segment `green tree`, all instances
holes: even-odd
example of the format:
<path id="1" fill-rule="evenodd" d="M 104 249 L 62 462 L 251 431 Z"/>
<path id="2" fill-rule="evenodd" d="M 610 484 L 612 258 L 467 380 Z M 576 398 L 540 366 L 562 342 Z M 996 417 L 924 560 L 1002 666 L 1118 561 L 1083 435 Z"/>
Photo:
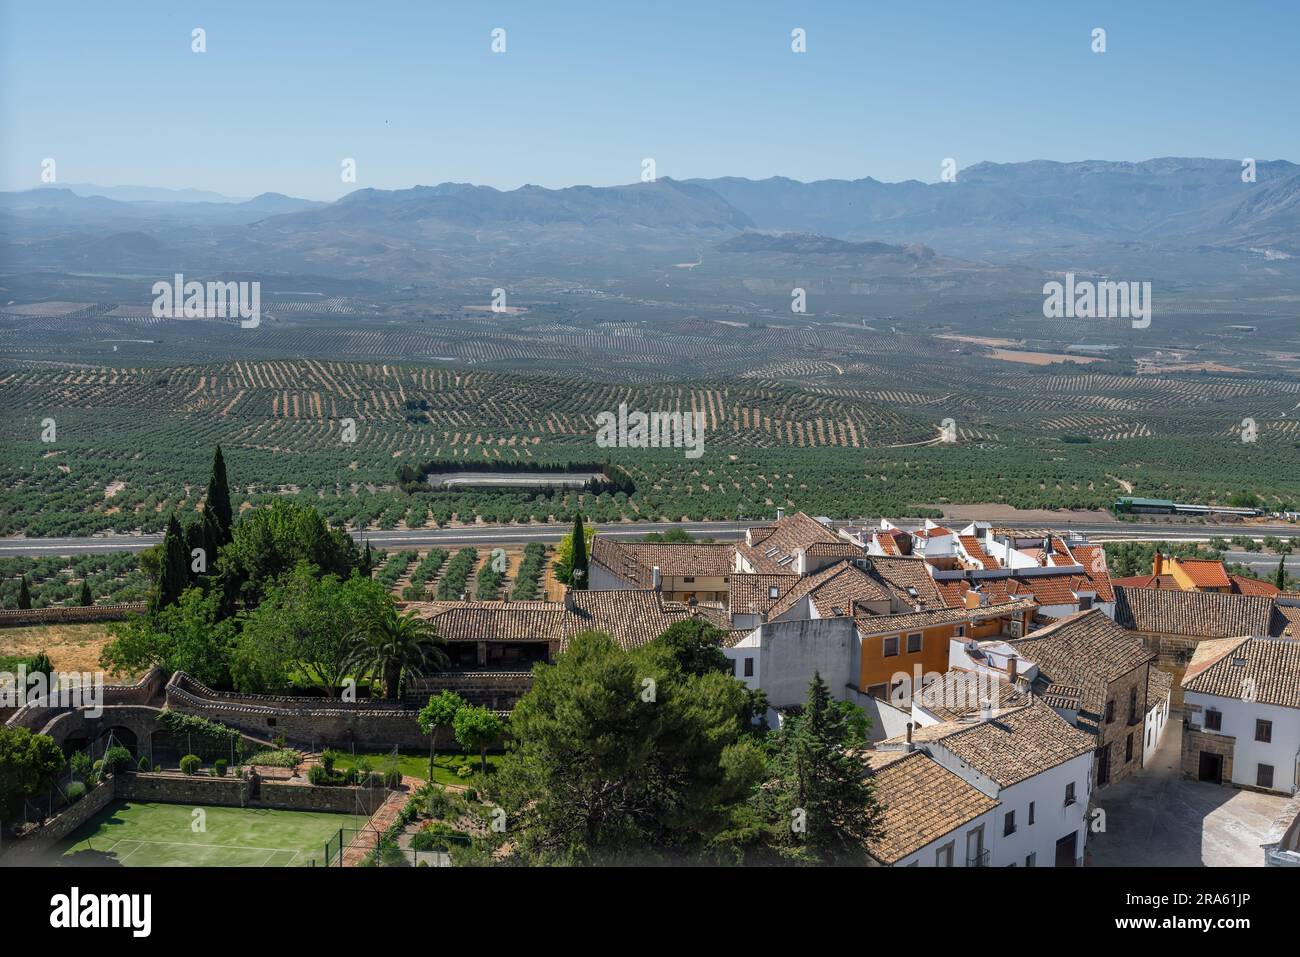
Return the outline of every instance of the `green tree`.
<path id="1" fill-rule="evenodd" d="M 820 674 L 814 674 L 802 712 L 789 718 L 769 736 L 769 766 L 773 777 L 755 792 L 760 814 L 772 829 L 775 845 L 783 856 L 806 863 L 850 863 L 864 860 L 867 841 L 879 834 L 880 809 L 864 764 L 854 750 L 865 745 L 869 722 L 860 708 L 847 702 L 834 702 Z"/>
<path id="2" fill-rule="evenodd" d="M 182 593 L 189 585 L 189 569 L 184 534 L 174 514 L 169 519 L 163 542 L 160 576 L 153 598 L 152 608 L 156 611 L 176 603 Z"/>
<path id="3" fill-rule="evenodd" d="M 588 544 L 584 529 L 582 516 L 579 512 L 575 517 L 574 528 L 572 534 L 572 560 L 570 572 L 570 587 L 581 590 L 588 588 L 589 577 L 588 556 Z"/>
<path id="4" fill-rule="evenodd" d="M 23 798 L 46 791 L 53 785 L 65 763 L 63 752 L 50 736 L 32 733 L 28 728 L 0 726 L 0 815 L 8 817 L 21 809 Z"/>
<path id="5" fill-rule="evenodd" d="M 232 541 L 233 515 L 225 464 L 221 447 L 218 445 L 215 450 L 203 509 L 205 536 L 211 549 L 208 560 L 214 560 L 218 549 Z"/>
<path id="6" fill-rule="evenodd" d="M 402 674 L 419 675 L 445 668 L 449 660 L 443 648 L 444 644 L 428 621 L 418 617 L 413 609 L 400 614 L 391 600 L 378 616 L 353 633 L 353 650 L 348 663 L 360 673 L 380 677 L 386 698 L 399 698 Z"/>
<path id="7" fill-rule="evenodd" d="M 83 579 L 81 585 L 79 600 L 79 604 L 84 607 L 92 606 L 94 602 L 90 589 L 88 579 Z"/>
<path id="8" fill-rule="evenodd" d="M 268 586 L 260 604 L 244 615 L 232 662 L 232 676 L 237 689 L 254 692 L 276 691 L 288 685 L 292 677 L 323 690 L 327 697 L 335 697 L 349 670 L 354 647 L 352 632 L 378 620 L 393 603 L 382 585 L 357 573 L 343 581 L 333 574 L 319 577 L 316 567 L 301 561 L 293 570 Z"/>
<path id="9" fill-rule="evenodd" d="M 219 596 L 214 592 L 206 595 L 201 588 L 185 589 L 178 602 L 146 615 L 136 615 L 109 627 L 111 639 L 101 654 L 101 663 L 106 669 L 119 674 L 139 673 L 157 664 L 169 671 L 184 670 L 206 684 L 217 686 L 228 686 L 231 651 L 236 637 L 235 621 L 221 617 Z"/>
<path id="10" fill-rule="evenodd" d="M 444 727 L 452 728 L 457 714 L 466 707 L 466 703 L 461 696 L 450 690 L 445 690 L 429 698 L 428 702 L 420 711 L 417 719 L 421 732 L 430 737 L 429 773 L 428 780 L 432 782 L 436 745 L 436 737 L 438 729 Z"/>
<path id="11" fill-rule="evenodd" d="M 564 584 L 572 584 L 572 575 L 574 556 L 574 536 L 572 530 L 557 543 L 555 549 L 553 566 L 556 580 Z M 583 536 L 585 545 L 584 551 L 588 556 L 591 552 L 591 545 L 594 539 L 595 528 L 589 526 L 584 528 Z"/>
<path id="12" fill-rule="evenodd" d="M 554 664 L 535 667 L 533 688 L 517 703 L 510 720 L 511 745 L 491 781 L 492 795 L 510 816 L 510 855 L 521 863 L 581 863 L 641 860 L 646 856 L 695 858 L 713 834 L 728 824 L 732 806 L 742 801 L 760 777 L 761 756 L 750 740 L 742 738 L 748 704 L 741 683 L 724 674 L 686 675 L 677 665 L 669 648 L 656 642 L 631 651 L 620 648 L 607 633 L 591 632 L 576 636 Z"/>
<path id="13" fill-rule="evenodd" d="M 486 749 L 500 738 L 505 728 L 505 721 L 494 712 L 482 706 L 467 706 L 459 709 L 454 715 L 453 728 L 456 739 L 468 752 L 479 751 L 482 771 L 487 773 Z"/>
<path id="14" fill-rule="evenodd" d="M 1285 564 L 1285 556 L 1279 560 L 1278 568 L 1276 572 L 1274 584 L 1279 590 L 1286 591 L 1287 575 Z"/>
<path id="15" fill-rule="evenodd" d="M 17 602 L 18 609 L 23 610 L 28 610 L 32 608 L 32 601 L 28 581 L 25 574 L 20 577 L 19 592 Z"/>
<path id="16" fill-rule="evenodd" d="M 721 642 L 725 634 L 705 618 L 691 617 L 674 622 L 655 640 L 670 649 L 683 673 L 699 675 L 715 672 L 730 674 L 734 671 L 732 664 L 722 650 Z"/>
<path id="17" fill-rule="evenodd" d="M 344 581 L 360 563 L 360 553 L 351 537 L 342 529 L 331 528 L 321 515 L 309 504 L 279 499 L 267 507 L 248 510 L 235 527 L 231 542 L 221 552 L 220 563 L 228 598 L 238 593 L 248 605 L 256 605 L 269 584 L 302 562 L 314 565 L 321 575 L 334 574 Z"/>

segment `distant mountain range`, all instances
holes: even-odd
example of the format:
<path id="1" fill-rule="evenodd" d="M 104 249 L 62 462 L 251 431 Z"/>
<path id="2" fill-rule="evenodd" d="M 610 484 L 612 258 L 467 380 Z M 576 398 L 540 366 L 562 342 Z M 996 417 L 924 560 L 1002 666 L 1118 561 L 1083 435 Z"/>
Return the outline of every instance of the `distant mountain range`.
<path id="1" fill-rule="evenodd" d="M 68 268 L 112 267 L 218 269 L 277 270 L 394 278 L 476 269 L 505 260 L 524 272 L 553 261 L 575 264 L 583 255 L 606 262 L 637 250 L 659 250 L 666 257 L 713 248 L 729 255 L 782 256 L 792 261 L 831 254 L 849 263 L 877 256 L 876 271 L 889 261 L 910 272 L 927 258 L 930 275 L 963 259 L 1036 268 L 1157 269 L 1189 279 L 1266 263 L 1270 275 L 1295 275 L 1300 254 L 1300 166 L 1286 161 L 1259 161 L 1254 183 L 1242 182 L 1242 161 L 1168 158 L 1143 162 L 983 163 L 961 170 L 952 183 L 768 179 L 719 178 L 557 189 L 526 186 L 511 191 L 454 183 L 397 190 L 360 189 L 330 204 L 267 193 L 243 202 L 199 190 L 75 186 L 0 193 L 0 237 L 7 262 Z"/>

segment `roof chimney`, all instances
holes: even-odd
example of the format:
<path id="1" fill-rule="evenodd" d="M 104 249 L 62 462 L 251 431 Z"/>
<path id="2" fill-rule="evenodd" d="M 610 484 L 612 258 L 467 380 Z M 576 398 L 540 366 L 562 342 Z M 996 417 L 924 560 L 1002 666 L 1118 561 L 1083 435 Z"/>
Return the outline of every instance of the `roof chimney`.
<path id="1" fill-rule="evenodd" d="M 913 742 L 913 729 L 914 725 L 911 721 L 906 724 L 906 737 L 904 750 L 908 752 L 914 751 L 915 745 Z"/>
<path id="2" fill-rule="evenodd" d="M 991 721 L 993 716 L 993 703 L 991 699 L 987 699 L 982 703 L 981 710 L 981 721 Z"/>
<path id="3" fill-rule="evenodd" d="M 662 590 L 662 575 L 660 567 L 656 565 L 652 569 L 652 588 L 657 591 Z"/>
<path id="4" fill-rule="evenodd" d="M 1009 654 L 1007 658 L 1007 670 L 1009 679 L 1014 685 L 1017 675 L 1017 655 L 1013 654 Z"/>
<path id="5" fill-rule="evenodd" d="M 565 587 L 563 603 L 566 611 L 572 612 L 576 610 L 576 607 L 574 599 L 574 590 L 569 587 Z"/>
<path id="6" fill-rule="evenodd" d="M 1157 549 L 1154 553 L 1153 559 L 1152 574 L 1154 576 L 1160 576 L 1163 572 L 1163 560 L 1161 552 Z"/>
<path id="7" fill-rule="evenodd" d="M 778 522 L 783 520 L 785 511 L 783 507 L 776 507 L 776 519 Z"/>

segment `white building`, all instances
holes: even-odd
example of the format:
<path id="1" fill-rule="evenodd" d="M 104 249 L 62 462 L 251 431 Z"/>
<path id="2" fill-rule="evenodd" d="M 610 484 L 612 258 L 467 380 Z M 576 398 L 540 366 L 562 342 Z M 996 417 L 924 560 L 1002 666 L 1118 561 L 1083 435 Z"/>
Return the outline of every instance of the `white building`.
<path id="1" fill-rule="evenodd" d="M 1187 725 L 1183 746 L 1183 768 L 1185 775 L 1204 780 L 1292 795 L 1300 788 L 1300 641 L 1282 638 L 1243 637 L 1204 641 L 1197 646 L 1182 682 Z"/>

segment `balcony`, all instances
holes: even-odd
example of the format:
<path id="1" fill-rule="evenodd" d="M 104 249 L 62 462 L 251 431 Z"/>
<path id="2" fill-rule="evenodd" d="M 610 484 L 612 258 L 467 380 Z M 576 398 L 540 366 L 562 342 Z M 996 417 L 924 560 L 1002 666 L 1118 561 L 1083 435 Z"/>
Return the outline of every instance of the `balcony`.
<path id="1" fill-rule="evenodd" d="M 986 848 L 981 850 L 973 857 L 968 857 L 966 863 L 966 867 L 988 867 L 991 854 L 990 850 Z"/>

